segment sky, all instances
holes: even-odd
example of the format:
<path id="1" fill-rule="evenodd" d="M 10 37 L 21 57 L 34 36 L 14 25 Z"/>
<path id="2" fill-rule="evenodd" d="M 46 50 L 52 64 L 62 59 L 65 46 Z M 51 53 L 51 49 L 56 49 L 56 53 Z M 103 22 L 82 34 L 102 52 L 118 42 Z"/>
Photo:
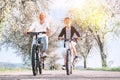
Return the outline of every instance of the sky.
<path id="1" fill-rule="evenodd" d="M 22 58 L 20 55 L 16 55 L 15 50 L 14 50 L 11 48 L 5 49 L 7 48 L 2 47 L 0 51 L 0 62 L 4 62 L 15 63 L 23 63 Z"/>
<path id="2" fill-rule="evenodd" d="M 110 43 L 109 44 L 105 44 L 110 47 L 105 48 L 107 53 L 109 53 L 108 55 L 107 62 L 108 60 L 108 65 L 112 67 L 120 66 L 120 57 L 119 59 L 120 55 L 119 51 L 120 49 L 120 40 L 113 40 L 115 39 L 110 40 L 108 39 L 114 38 L 108 35 L 106 38 L 106 42 Z M 55 22 L 61 22 L 64 18 L 66 15 L 66 7 L 70 7 L 65 5 L 66 1 L 67 0 L 55 0 L 54 5 L 52 5 L 51 11 L 51 15 L 55 18 L 53 19 L 57 21 Z M 21 56 L 19 56 L 15 54 L 15 50 L 14 50 L 11 48 L 6 49 L 3 47 L 0 51 L 0 62 L 4 62 L 17 63 L 23 63 Z M 99 51 L 97 47 L 96 47 L 92 49 L 90 54 L 88 56 L 87 61 L 88 67 L 101 67 L 101 60 Z M 80 64 L 81 65 L 83 65 L 83 59 L 81 59 Z M 60 62 L 64 60 L 60 60 L 59 63 L 63 63 L 64 62 Z"/>

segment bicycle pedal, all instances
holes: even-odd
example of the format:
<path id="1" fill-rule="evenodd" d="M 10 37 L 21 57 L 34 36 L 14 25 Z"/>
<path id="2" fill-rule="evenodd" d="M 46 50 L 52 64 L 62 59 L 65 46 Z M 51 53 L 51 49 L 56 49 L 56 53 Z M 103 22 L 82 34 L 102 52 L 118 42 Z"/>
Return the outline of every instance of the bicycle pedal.
<path id="1" fill-rule="evenodd" d="M 73 65 L 77 64 L 79 61 L 78 60 L 74 60 L 73 63 Z"/>
<path id="2" fill-rule="evenodd" d="M 40 58 L 47 58 L 47 56 L 43 56 Z"/>

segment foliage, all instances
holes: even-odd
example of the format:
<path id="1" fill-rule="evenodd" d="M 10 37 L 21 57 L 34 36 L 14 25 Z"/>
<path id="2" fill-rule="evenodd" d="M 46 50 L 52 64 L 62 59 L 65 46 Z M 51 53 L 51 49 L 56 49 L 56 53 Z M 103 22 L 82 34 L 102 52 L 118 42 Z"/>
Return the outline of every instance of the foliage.
<path id="1" fill-rule="evenodd" d="M 49 57 L 47 58 L 49 58 L 47 62 L 47 66 L 48 65 L 50 70 L 52 70 L 57 69 L 55 70 L 59 69 L 60 65 L 56 62 L 61 58 L 59 54 L 55 52 L 54 52 L 52 53 L 51 53 Z"/>
<path id="2" fill-rule="evenodd" d="M 4 22 L 4 29 L 2 35 L 3 39 L 2 37 L 2 42 L 1 44 L 8 46 L 10 46 L 19 51 L 16 53 L 23 53 L 27 54 L 29 53 L 28 49 L 30 48 L 30 42 L 31 42 L 29 38 L 27 38 L 23 35 L 23 31 L 24 31 L 26 27 L 30 26 L 31 21 L 32 23 L 32 18 L 36 16 L 30 17 L 28 16 L 31 16 L 35 13 L 31 13 L 31 11 L 35 12 L 34 8 L 31 8 L 30 4 L 33 4 L 33 2 L 29 2 L 27 1 L 24 3 L 19 0 L 15 1 L 11 2 L 13 1 L 4 2 L 6 3 L 5 9 L 8 10 L 5 15 L 6 19 Z"/>
<path id="3" fill-rule="evenodd" d="M 86 68 L 87 67 L 86 62 L 87 57 L 89 54 L 92 47 L 93 45 L 94 47 L 95 43 L 94 37 L 92 32 L 91 34 L 91 30 L 90 32 L 89 28 L 85 29 L 87 30 L 82 30 L 80 34 L 81 34 L 81 38 L 80 36 L 81 39 L 78 44 L 77 47 L 77 52 L 81 53 L 80 54 L 84 59 L 84 68 Z"/>
<path id="4" fill-rule="evenodd" d="M 39 12 L 40 14 L 41 9 L 38 7 L 44 8 L 46 10 L 47 7 L 46 8 L 45 4 L 47 5 L 48 1 L 46 0 L 46 1 L 41 0 L 37 0 L 37 2 L 35 1 L 21 0 L 23 1 L 19 0 L 14 0 L 16 1 L 4 1 L 5 4 L 3 8 L 4 8 L 3 12 L 4 12 L 3 16 L 5 17 L 5 20 L 2 20 L 2 24 L 0 24 L 4 29 L 3 28 L 2 35 L 2 40 L 1 45 L 11 46 L 12 47 L 17 50 L 18 55 L 20 53 L 22 53 L 24 57 L 25 56 L 31 53 L 30 52 L 30 51 L 32 39 L 30 36 L 24 36 L 23 33 L 27 27 L 28 28 L 38 17 Z M 41 2 L 41 3 L 42 4 L 37 4 L 39 3 Z M 44 1 L 42 2 L 40 1 Z M 44 3 L 44 7 L 43 5 Z"/>
<path id="5" fill-rule="evenodd" d="M 69 14 L 73 20 L 74 24 L 78 25 L 79 27 L 85 29 L 83 28 L 90 27 L 94 32 L 94 34 L 96 30 L 98 35 L 99 35 L 102 42 L 104 41 L 104 37 L 108 32 L 112 32 L 115 28 L 113 27 L 115 27 L 114 25 L 119 23 L 120 22 L 119 19 L 119 11 L 120 13 L 119 8 L 120 8 L 119 4 L 120 6 L 120 1 L 116 0 L 98 0 L 100 1 L 96 0 L 83 0 L 79 1 L 77 0 L 78 5 L 77 4 L 75 5 L 73 4 L 69 12 Z M 80 5 L 82 6 L 79 7 L 79 5 Z M 120 27 L 118 26 L 116 26 L 116 27 Z"/>
<path id="6" fill-rule="evenodd" d="M 73 20 L 74 24 L 83 29 L 84 31 L 87 28 L 89 28 L 93 34 L 94 35 L 94 39 L 96 39 L 98 46 L 99 46 L 102 60 L 102 66 L 107 66 L 106 61 L 106 54 L 104 48 L 105 43 L 104 42 L 106 35 L 107 34 L 110 32 L 114 32 L 116 30 L 114 29 L 119 29 L 119 25 L 115 26 L 117 24 L 120 22 L 118 17 L 119 15 L 118 16 L 119 12 L 119 11 L 118 7 L 119 9 L 120 7 L 119 8 L 120 2 L 117 0 L 98 0 L 100 1 L 96 0 L 75 0 L 78 2 L 74 5 L 72 5 L 71 10 L 70 8 L 69 14 Z M 113 22 L 114 21 L 116 22 Z"/>
<path id="7" fill-rule="evenodd" d="M 81 34 L 81 39 L 78 44 L 78 49 L 79 51 L 77 52 L 81 52 L 80 53 L 83 57 L 87 57 L 88 53 L 89 55 L 90 50 L 92 47 L 94 41 L 93 38 L 93 34 L 88 30 L 90 29 L 85 29 L 87 30 L 82 30 L 80 34 Z"/>
<path id="8" fill-rule="evenodd" d="M 21 0 L 2 0 L 2 6 L 0 6 L 0 13 L 1 14 L 0 17 L 0 28 L 3 28 L 2 33 L 2 37 L 0 45 L 5 45 L 7 47 L 11 47 L 16 50 L 16 54 L 24 56 L 23 57 L 24 64 L 29 66 L 30 65 L 30 61 L 31 57 L 30 54 L 31 50 L 32 36 L 26 35 L 28 36 L 23 35 L 23 32 L 36 20 L 38 20 L 38 17 L 40 12 L 44 12 L 46 15 L 47 21 L 50 23 L 51 33 L 49 37 L 49 45 L 53 47 L 49 47 L 48 53 L 52 52 L 52 50 L 55 50 L 56 46 L 57 46 L 55 42 L 57 38 L 57 35 L 58 27 L 60 27 L 54 24 L 52 18 L 49 13 L 49 6 L 51 5 L 52 1 L 52 0 Z M 56 27 L 51 27 L 51 26 L 55 26 Z"/>

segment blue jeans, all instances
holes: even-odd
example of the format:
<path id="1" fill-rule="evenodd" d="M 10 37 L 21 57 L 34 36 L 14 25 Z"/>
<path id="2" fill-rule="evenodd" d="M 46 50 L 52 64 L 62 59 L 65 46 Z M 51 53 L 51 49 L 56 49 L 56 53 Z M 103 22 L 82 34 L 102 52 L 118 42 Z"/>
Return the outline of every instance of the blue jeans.
<path id="1" fill-rule="evenodd" d="M 42 36 L 44 37 L 38 37 L 38 41 L 40 41 L 43 45 L 42 51 L 46 51 L 48 48 L 48 37 L 46 36 Z M 35 37 L 34 39 L 33 37 L 32 46 L 34 45 L 36 40 L 35 41 Z"/>

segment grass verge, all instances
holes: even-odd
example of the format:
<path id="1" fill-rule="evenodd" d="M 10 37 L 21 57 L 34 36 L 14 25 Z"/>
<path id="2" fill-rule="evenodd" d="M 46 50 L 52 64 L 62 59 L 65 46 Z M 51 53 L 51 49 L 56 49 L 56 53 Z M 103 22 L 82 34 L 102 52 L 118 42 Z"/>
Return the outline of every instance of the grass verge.
<path id="1" fill-rule="evenodd" d="M 26 71 L 31 69 L 25 68 L 0 68 L 0 72 L 4 72 L 17 71 Z"/>
<path id="2" fill-rule="evenodd" d="M 88 68 L 85 70 L 89 70 L 102 71 L 116 71 L 120 72 L 120 67 L 116 67 L 118 68 Z"/>

